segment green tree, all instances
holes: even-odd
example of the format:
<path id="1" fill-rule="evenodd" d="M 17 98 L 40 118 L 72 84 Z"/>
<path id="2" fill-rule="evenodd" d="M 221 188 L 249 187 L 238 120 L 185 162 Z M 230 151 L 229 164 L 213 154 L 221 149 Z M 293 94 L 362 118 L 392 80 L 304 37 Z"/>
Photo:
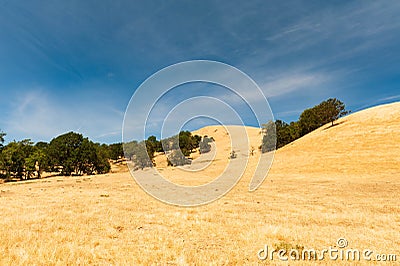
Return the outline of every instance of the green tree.
<path id="1" fill-rule="evenodd" d="M 0 132 L 0 152 L 3 147 L 4 142 L 5 140 L 4 138 L 6 135 L 7 134 L 1 131 Z"/>
<path id="2" fill-rule="evenodd" d="M 109 152 L 109 158 L 114 160 L 118 160 L 120 158 L 124 157 L 124 154 L 123 147 L 122 143 L 113 143 L 115 144 L 111 144 L 108 146 Z"/>
<path id="3" fill-rule="evenodd" d="M 17 153 L 18 153 L 18 144 L 14 141 L 6 145 L 2 150 L 1 155 L 0 166 L 3 173 L 2 174 L 2 178 L 9 179 L 12 177 L 14 177 L 14 173 L 18 171 L 18 168 L 22 168 L 23 167 L 23 163 Z"/>
<path id="4" fill-rule="evenodd" d="M 290 136 L 291 142 L 301 137 L 301 132 L 300 123 L 298 121 L 294 122 L 290 122 L 288 129 Z"/>
<path id="5" fill-rule="evenodd" d="M 35 172 L 37 173 L 37 177 L 40 178 L 42 177 L 42 173 L 47 169 L 48 169 L 49 164 L 49 160 L 47 155 L 45 149 L 41 148 L 40 145 L 35 145 L 32 149 L 32 151 L 29 156 L 25 159 L 26 165 L 26 170 L 28 174 L 28 176 L 32 176 Z"/>
<path id="6" fill-rule="evenodd" d="M 264 133 L 269 131 L 272 134 L 265 134 L 262 143 L 261 148 L 263 152 L 274 149 L 274 131 L 276 135 L 276 148 L 280 148 L 320 127 L 328 123 L 334 125 L 334 121 L 349 113 L 345 109 L 344 103 L 335 98 L 331 98 L 311 108 L 304 110 L 301 114 L 298 121 L 292 122 L 289 124 L 280 120 L 275 120 L 275 130 L 271 121 L 263 126 Z"/>
<path id="7" fill-rule="evenodd" d="M 196 138 L 190 134 L 192 133 L 188 131 L 181 131 L 179 134 L 179 147 L 181 151 L 184 156 L 189 156 L 196 147 Z"/>
<path id="8" fill-rule="evenodd" d="M 276 147 L 277 149 L 284 146 L 292 141 L 291 135 L 290 132 L 289 124 L 281 120 L 277 120 L 275 121 L 276 133 Z"/>
<path id="9" fill-rule="evenodd" d="M 331 98 L 319 104 L 320 113 L 323 124 L 329 123 L 330 122 L 332 127 L 333 125 L 334 127 L 334 121 L 335 121 L 339 118 L 347 114 L 349 113 L 347 112 L 345 108 L 345 104 L 339 100 L 335 98 Z"/>
<path id="10" fill-rule="evenodd" d="M 93 144 L 96 150 L 96 156 L 94 161 L 93 162 L 93 169 L 92 173 L 102 174 L 107 173 L 111 170 L 111 166 L 109 161 L 110 155 L 107 145 L 101 145 L 97 143 Z"/>
<path id="11" fill-rule="evenodd" d="M 195 148 L 198 148 L 201 140 L 202 140 L 202 137 L 198 135 L 194 135 L 193 138 L 194 138 L 193 141 Z M 213 138 L 212 141 L 214 141 Z"/>
<path id="12" fill-rule="evenodd" d="M 50 159 L 48 155 L 48 149 L 49 143 L 45 142 L 37 142 L 35 145 L 36 151 L 35 149 L 36 153 L 34 156 L 37 161 L 37 163 L 38 171 L 37 169 L 38 178 L 41 178 L 43 172 L 48 171 L 50 171 Z"/>
<path id="13" fill-rule="evenodd" d="M 154 157 L 154 153 L 159 151 L 160 149 L 162 150 L 161 146 L 161 142 L 157 141 L 156 137 L 154 136 L 150 136 L 145 142 L 147 151 L 151 159 Z"/>
<path id="14" fill-rule="evenodd" d="M 61 168 L 61 175 L 68 175 L 76 174 L 80 175 L 85 174 L 104 173 L 109 171 L 110 167 L 108 160 L 108 152 L 107 147 L 94 143 L 87 138 L 85 138 L 80 134 L 72 132 L 68 132 L 53 139 L 50 143 L 47 150 L 49 158 L 51 158 L 51 167 L 56 170 Z"/>
<path id="15" fill-rule="evenodd" d="M 186 156 L 190 156 L 190 155 L 195 149 L 199 147 L 199 143 L 201 139 L 201 137 L 197 135 L 192 136 L 191 132 L 187 131 L 181 131 L 178 135 L 172 136 L 172 137 L 161 140 L 163 150 L 166 152 L 175 150 L 180 149 L 182 153 Z"/>
<path id="16" fill-rule="evenodd" d="M 26 171 L 26 160 L 31 154 L 33 150 L 33 143 L 28 139 L 17 142 L 15 141 L 11 142 L 4 147 L 1 153 L 0 166 L 3 172 L 4 172 L 3 177 L 7 179 L 12 178 L 26 179 L 31 177 L 31 172 Z"/>
<path id="17" fill-rule="evenodd" d="M 310 109 L 306 109 L 300 116 L 299 122 L 301 130 L 301 136 L 305 135 L 318 128 L 328 123 L 334 125 L 334 121 L 348 113 L 345 109 L 344 103 L 339 100 L 335 98 L 331 98 L 325 101 L 324 101 Z"/>
<path id="18" fill-rule="evenodd" d="M 305 135 L 318 128 L 323 125 L 321 114 L 319 111 L 317 106 L 312 108 L 304 110 L 300 116 L 299 123 L 300 124 L 301 136 Z"/>
<path id="19" fill-rule="evenodd" d="M 79 175 L 81 175 L 85 173 L 90 175 L 94 173 L 95 171 L 95 164 L 97 160 L 97 151 L 96 147 L 93 142 L 84 137 L 80 145 L 77 150 L 78 150 L 77 156 L 78 156 L 76 165 L 74 167 L 74 172 Z"/>
<path id="20" fill-rule="evenodd" d="M 61 168 L 61 175 L 72 175 L 78 166 L 80 158 L 79 157 L 79 148 L 82 144 L 83 140 L 83 136 L 81 134 L 70 132 L 59 136 L 51 140 L 48 149 L 48 154 L 51 159 L 51 163 L 54 170 Z"/>

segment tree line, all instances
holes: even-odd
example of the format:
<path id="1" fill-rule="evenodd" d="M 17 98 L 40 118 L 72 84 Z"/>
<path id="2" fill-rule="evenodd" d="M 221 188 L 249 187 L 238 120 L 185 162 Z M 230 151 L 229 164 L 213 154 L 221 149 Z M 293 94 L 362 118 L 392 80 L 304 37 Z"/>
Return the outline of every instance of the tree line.
<path id="1" fill-rule="evenodd" d="M 290 122 L 289 124 L 281 120 L 276 120 L 275 122 L 269 121 L 267 124 L 263 125 L 263 130 L 264 134 L 261 147 L 262 152 L 266 152 L 278 149 L 309 133 L 322 126 L 329 123 L 334 127 L 334 122 L 339 118 L 349 113 L 345 108 L 345 104 L 336 98 L 331 98 L 311 108 L 304 110 L 297 121 Z"/>
<path id="2" fill-rule="evenodd" d="M 214 140 L 206 136 L 202 137 L 197 135 L 193 135 L 188 131 L 181 131 L 180 133 L 174 136 L 160 140 L 153 136 L 148 137 L 148 139 L 140 142 L 134 141 L 124 143 L 125 157 L 133 162 L 135 166 L 135 169 L 141 169 L 155 166 L 154 158 L 156 153 L 165 153 L 167 156 L 168 166 L 179 166 L 191 163 L 190 154 L 199 148 L 200 153 L 205 153 L 211 151 L 211 145 L 208 143 Z"/>
<path id="3" fill-rule="evenodd" d="M 111 167 L 109 159 L 117 160 L 123 156 L 123 152 L 122 143 L 111 144 L 111 145 L 95 143 L 82 135 L 82 134 L 71 132 L 61 135 L 52 139 L 49 143 L 45 142 L 40 142 L 34 143 L 28 139 L 20 141 L 13 141 L 4 146 L 4 138 L 7 134 L 0 132 L 0 178 L 7 180 L 18 179 L 41 178 L 43 172 L 51 172 L 62 175 L 67 175 L 100 174 L 109 172 Z"/>
<path id="4" fill-rule="evenodd" d="M 36 177 L 40 178 L 43 172 L 52 172 L 64 175 L 100 174 L 109 172 L 111 167 L 109 160 L 116 160 L 123 157 L 133 161 L 137 169 L 155 166 L 154 158 L 157 152 L 167 153 L 168 165 L 177 166 L 191 163 L 190 154 L 197 149 L 202 153 L 210 152 L 213 137 L 193 135 L 188 131 L 182 131 L 176 135 L 159 141 L 154 135 L 141 142 L 133 141 L 126 143 L 116 143 L 111 145 L 95 143 L 79 133 L 70 132 L 54 138 L 49 142 L 40 142 L 34 143 L 28 139 L 20 141 L 13 141 L 4 146 L 6 133 L 0 131 L 0 178 L 8 180 L 15 179 L 27 179 Z M 331 98 L 313 107 L 303 111 L 298 120 L 289 124 L 281 120 L 271 121 L 263 126 L 264 134 L 261 146 L 262 153 L 280 148 L 318 128 L 328 123 L 332 126 L 338 118 L 347 114 L 344 103 L 335 98 Z"/>

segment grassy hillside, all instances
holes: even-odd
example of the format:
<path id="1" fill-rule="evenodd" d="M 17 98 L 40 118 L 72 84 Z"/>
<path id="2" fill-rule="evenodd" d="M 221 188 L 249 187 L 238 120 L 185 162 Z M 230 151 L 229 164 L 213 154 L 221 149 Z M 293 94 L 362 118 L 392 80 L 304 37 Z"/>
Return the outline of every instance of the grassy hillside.
<path id="1" fill-rule="evenodd" d="M 400 173 L 400 103 L 394 103 L 380 106 L 379 106 L 355 113 L 343 118 L 339 119 L 334 127 L 327 125 L 286 146 L 277 152 L 279 155 L 273 168 L 282 167 L 285 171 L 289 171 L 307 174 L 313 173 L 330 175 L 330 173 L 348 175 L 350 176 L 365 175 L 376 177 L 384 175 L 389 177 Z M 291 169 L 287 169 L 287 165 L 292 165 Z"/>
<path id="2" fill-rule="evenodd" d="M 399 136 L 400 128 L 400 103 L 374 107 L 339 119 L 337 127 L 319 129 L 276 152 L 271 172 L 260 188 L 254 192 L 247 192 L 249 183 L 260 155 L 258 151 L 250 159 L 246 172 L 236 187 L 223 198 L 210 204 L 195 208 L 183 208 L 166 205 L 154 199 L 141 190 L 129 174 L 118 169 L 117 173 L 87 177 L 57 177 L 21 183 L 0 184 L 0 210 L 2 214 L 0 221 L 0 264 L 45 265 L 86 264 L 107 265 L 111 264 L 207 265 L 250 265 L 267 263 L 272 261 L 261 262 L 257 258 L 257 251 L 267 245 L 271 247 L 301 247 L 319 250 L 336 245 L 336 239 L 343 237 L 347 239 L 351 248 L 370 249 L 380 253 L 396 253 L 400 260 L 400 182 L 399 178 L 400 168 Z M 216 152 L 210 168 L 194 175 L 179 169 L 159 167 L 159 171 L 175 181 L 193 185 L 208 181 L 213 174 L 223 170 L 228 160 L 227 156 L 231 150 L 229 136 L 221 127 L 207 127 L 195 133 L 212 136 L 216 139 Z M 259 129 L 249 128 L 250 145 L 259 145 L 260 139 Z M 349 265 L 346 261 L 333 262 L 327 259 L 324 264 Z M 302 261 L 289 264 L 304 265 Z"/>

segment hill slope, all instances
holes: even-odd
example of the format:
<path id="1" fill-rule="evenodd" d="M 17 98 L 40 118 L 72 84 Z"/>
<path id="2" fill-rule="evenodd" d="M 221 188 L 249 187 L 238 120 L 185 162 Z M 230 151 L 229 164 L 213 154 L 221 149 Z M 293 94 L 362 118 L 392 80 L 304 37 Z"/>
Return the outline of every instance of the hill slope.
<path id="1" fill-rule="evenodd" d="M 327 174 L 332 173 L 350 175 L 391 175 L 400 173 L 400 103 L 393 103 L 391 104 L 383 105 L 364 110 L 339 119 L 334 127 L 326 125 L 301 138 L 277 151 L 273 168 L 275 170 L 288 172 Z"/>
<path id="2" fill-rule="evenodd" d="M 346 178 L 354 176 L 372 177 L 385 176 L 392 176 L 400 173 L 400 103 L 392 103 L 371 108 L 349 115 L 338 120 L 333 127 L 328 124 L 312 132 L 276 151 L 270 174 L 293 174 L 301 177 L 312 176 L 342 176 Z M 213 164 L 199 172 L 189 173 L 180 169 L 167 168 L 165 155 L 160 155 L 156 157 L 157 166 L 167 178 L 172 181 L 184 184 L 203 184 L 210 181 L 218 175 L 223 172 L 229 161 L 228 157 L 232 149 L 230 135 L 226 130 L 237 133 L 241 130 L 240 126 L 208 126 L 193 132 L 193 134 L 212 136 L 215 140 L 214 154 L 206 159 Z M 259 128 L 245 127 L 247 136 L 243 136 L 239 142 L 240 147 L 232 148 L 241 155 L 248 157 L 249 161 L 243 178 L 248 182 L 252 177 L 259 162 L 259 156 L 267 156 L 261 154 L 257 147 L 261 144 L 262 135 Z M 192 154 L 194 159 L 193 165 L 194 169 L 199 161 L 204 163 L 199 154 Z M 254 156 L 249 156 L 248 151 L 255 147 Z M 261 163 L 267 159 L 261 158 Z"/>
<path id="3" fill-rule="evenodd" d="M 97 265 L 101 264 L 146 265 L 160 264 L 183 265 L 242 265 L 277 264 L 278 260 L 261 262 L 257 257 L 257 252 L 262 248 L 303 247 L 320 251 L 325 248 L 336 245 L 337 238 L 343 237 L 349 241 L 349 247 L 361 250 L 368 249 L 381 254 L 400 254 L 399 164 L 400 102 L 362 111 L 339 120 L 340 125 L 327 129 L 321 128 L 277 151 L 271 171 L 261 187 L 253 193 L 248 193 L 248 185 L 260 155 L 258 150 L 254 156 L 250 156 L 246 172 L 237 186 L 224 197 L 210 204 L 195 208 L 181 208 L 161 203 L 144 192 L 126 171 L 89 177 L 54 177 L 26 182 L 0 184 L 0 208 L 2 215 L 0 222 L 0 265 L 39 265 L 78 264 Z M 206 127 L 197 134 L 213 136 L 216 140 L 216 155 L 209 170 L 192 173 L 175 168 L 159 168 L 167 177 L 193 185 L 199 180 L 206 181 L 228 161 L 227 156 L 230 151 L 229 137 L 222 129 L 215 127 Z M 247 128 L 251 146 L 260 142 L 259 129 Z M 349 265 L 348 261 L 325 259 L 320 265 Z M 246 156 L 246 149 L 241 147 L 240 156 Z M 303 260 L 288 264 L 303 265 Z M 231 127 L 233 134 L 241 128 Z"/>

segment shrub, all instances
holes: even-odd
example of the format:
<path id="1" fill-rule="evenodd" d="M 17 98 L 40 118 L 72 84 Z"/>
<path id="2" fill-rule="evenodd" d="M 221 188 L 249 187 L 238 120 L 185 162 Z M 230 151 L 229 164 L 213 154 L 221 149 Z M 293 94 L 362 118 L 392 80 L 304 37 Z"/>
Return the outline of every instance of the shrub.
<path id="1" fill-rule="evenodd" d="M 168 157 L 168 166 L 181 166 L 189 164 L 191 164 L 191 160 L 184 156 L 182 152 L 179 150 L 174 150 Z"/>
<path id="2" fill-rule="evenodd" d="M 208 143 L 213 142 L 213 139 L 208 137 L 209 136 L 204 136 L 202 140 L 199 144 L 199 149 L 201 154 L 203 154 L 211 151 L 211 145 Z"/>

